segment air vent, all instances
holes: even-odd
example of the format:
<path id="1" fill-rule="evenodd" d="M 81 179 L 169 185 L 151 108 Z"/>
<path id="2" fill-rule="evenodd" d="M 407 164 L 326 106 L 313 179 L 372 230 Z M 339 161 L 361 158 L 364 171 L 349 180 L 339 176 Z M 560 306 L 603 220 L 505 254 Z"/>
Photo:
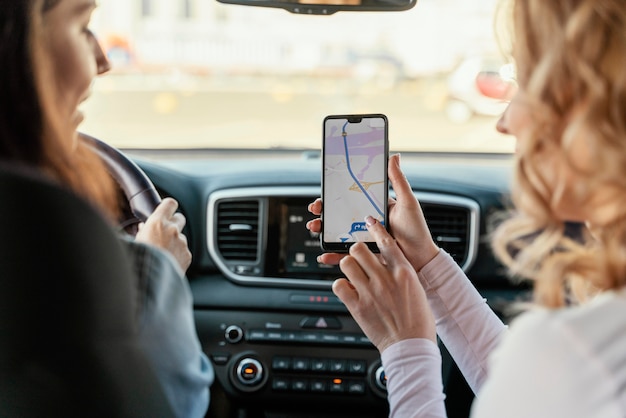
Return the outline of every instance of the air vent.
<path id="1" fill-rule="evenodd" d="M 306 230 L 294 231 L 294 237 L 289 235 L 287 222 L 289 210 L 306 211 L 306 204 L 320 195 L 320 187 L 293 187 L 256 187 L 219 190 L 212 193 L 207 204 L 207 246 L 211 258 L 222 273 L 235 283 L 244 285 L 271 286 L 330 290 L 335 273 L 323 271 L 312 274 L 295 270 L 286 271 L 280 260 L 289 251 L 290 240 L 299 248 L 311 244 L 311 250 L 317 254 L 317 241 L 311 241 Z M 475 260 L 479 242 L 480 207 L 476 201 L 460 196 L 440 193 L 414 192 L 422 206 L 427 221 L 437 244 L 453 256 L 462 269 L 469 271 Z"/>
<path id="2" fill-rule="evenodd" d="M 259 236 L 259 200 L 238 200 L 236 201 L 222 201 L 217 204 L 217 249 L 225 260 L 232 261 L 246 261 L 255 262 L 258 258 Z"/>
<path id="3" fill-rule="evenodd" d="M 459 265 L 463 266 L 466 262 L 468 258 L 470 249 L 470 223 L 471 213 L 468 208 L 461 207 L 427 203 L 422 202 L 421 205 L 432 235 L 437 245 L 443 249 L 451 255 Z"/>

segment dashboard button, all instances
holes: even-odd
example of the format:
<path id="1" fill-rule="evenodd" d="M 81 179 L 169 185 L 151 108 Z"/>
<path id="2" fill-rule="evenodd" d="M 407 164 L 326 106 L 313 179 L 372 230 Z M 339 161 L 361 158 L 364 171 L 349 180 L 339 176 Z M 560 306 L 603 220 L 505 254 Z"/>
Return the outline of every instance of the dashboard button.
<path id="1" fill-rule="evenodd" d="M 301 392 L 304 391 L 308 390 L 308 381 L 305 379 L 294 379 L 291 384 L 292 390 Z"/>
<path id="2" fill-rule="evenodd" d="M 365 336 L 359 336 L 357 340 L 360 345 L 373 346 L 373 345 L 369 339 Z"/>
<path id="3" fill-rule="evenodd" d="M 340 342 L 340 338 L 339 335 L 333 334 L 323 334 L 322 337 L 322 341 L 325 343 L 331 343 L 333 344 L 338 343 Z"/>
<path id="4" fill-rule="evenodd" d="M 249 358 L 245 358 L 240 361 L 236 369 L 236 376 L 239 382 L 243 384 L 248 386 L 252 386 L 256 384 L 262 380 L 264 371 L 262 366 L 260 362 L 255 359 Z"/>
<path id="5" fill-rule="evenodd" d="M 345 392 L 345 384 L 342 379 L 338 378 L 336 378 L 331 381 L 330 388 L 330 392 L 337 393 L 341 393 Z"/>
<path id="6" fill-rule="evenodd" d="M 309 370 L 309 360 L 305 358 L 294 358 L 292 364 L 293 370 L 298 371 L 305 371 Z"/>
<path id="7" fill-rule="evenodd" d="M 229 343 L 233 343 L 234 344 L 239 342 L 243 339 L 244 333 L 243 331 L 240 327 L 235 325 L 230 325 L 232 326 L 227 327 L 225 331 L 225 338 Z"/>
<path id="8" fill-rule="evenodd" d="M 284 341 L 287 342 L 298 342 L 300 338 L 300 336 L 299 332 L 284 332 L 283 335 Z"/>
<path id="9" fill-rule="evenodd" d="M 285 391 L 289 390 L 290 386 L 290 380 L 286 378 L 275 378 L 272 383 L 272 389 L 273 389 L 277 391 Z"/>
<path id="10" fill-rule="evenodd" d="M 348 368 L 348 372 L 352 374 L 354 374 L 365 375 L 367 366 L 366 362 L 361 360 L 351 360 L 349 363 Z"/>
<path id="11" fill-rule="evenodd" d="M 272 368 L 275 370 L 289 370 L 291 366 L 291 362 L 290 358 L 286 357 L 275 357 L 273 360 L 272 364 Z"/>
<path id="12" fill-rule="evenodd" d="M 324 372 L 328 370 L 328 361 L 325 359 L 312 359 L 311 362 L 311 371 L 316 372 Z"/>
<path id="13" fill-rule="evenodd" d="M 286 338 L 282 332 L 274 331 L 268 331 L 266 334 L 266 341 L 274 341 L 279 342 L 277 341 L 282 341 Z"/>
<path id="14" fill-rule="evenodd" d="M 230 358 L 230 354 L 228 353 L 213 353 L 212 355 L 211 353 L 211 358 L 216 365 L 224 365 L 227 363 Z"/>
<path id="15" fill-rule="evenodd" d="M 341 325 L 340 321 L 336 318 L 332 317 L 305 317 L 300 323 L 300 327 L 307 329 L 341 329 Z"/>
<path id="16" fill-rule="evenodd" d="M 248 334 L 248 340 L 251 341 L 266 341 L 267 339 L 267 334 L 265 331 L 255 330 L 251 330 Z"/>
<path id="17" fill-rule="evenodd" d="M 329 369 L 331 372 L 338 373 L 345 373 L 346 369 L 346 364 L 345 360 L 330 360 L 330 364 Z"/>
<path id="18" fill-rule="evenodd" d="M 349 381 L 347 385 L 347 392 L 353 394 L 364 394 L 365 392 L 365 382 L 363 381 Z"/>
<path id="19" fill-rule="evenodd" d="M 311 392 L 326 392 L 327 390 L 327 382 L 323 380 L 313 380 L 312 379 L 310 388 Z"/>
<path id="20" fill-rule="evenodd" d="M 315 342 L 319 342 L 322 340 L 322 336 L 320 334 L 311 332 L 304 332 L 306 333 L 302 333 L 300 337 L 302 342 L 308 343 Z"/>

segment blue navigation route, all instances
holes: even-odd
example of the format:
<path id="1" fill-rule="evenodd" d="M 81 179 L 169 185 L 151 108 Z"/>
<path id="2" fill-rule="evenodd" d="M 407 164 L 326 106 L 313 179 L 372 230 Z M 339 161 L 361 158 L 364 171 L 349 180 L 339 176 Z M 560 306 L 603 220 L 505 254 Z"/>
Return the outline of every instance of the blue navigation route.
<path id="1" fill-rule="evenodd" d="M 384 218 L 384 214 L 382 210 L 378 207 L 376 203 L 372 198 L 369 193 L 361 183 L 359 179 L 355 175 L 352 170 L 351 165 L 348 145 L 347 140 L 348 135 L 346 131 L 346 127 L 350 121 L 346 121 L 342 128 L 342 134 L 344 145 L 347 167 L 349 174 L 353 178 L 357 185 L 368 199 L 380 216 Z"/>

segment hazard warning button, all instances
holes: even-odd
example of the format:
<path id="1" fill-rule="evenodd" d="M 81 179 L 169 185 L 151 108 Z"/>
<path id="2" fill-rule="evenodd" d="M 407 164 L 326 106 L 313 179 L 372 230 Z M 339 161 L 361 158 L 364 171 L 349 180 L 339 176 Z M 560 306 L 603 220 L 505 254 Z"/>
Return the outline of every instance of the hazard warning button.
<path id="1" fill-rule="evenodd" d="M 341 329 L 341 323 L 336 317 L 320 316 L 314 317 L 305 317 L 300 323 L 300 328 L 311 329 L 330 329 L 334 330 Z"/>

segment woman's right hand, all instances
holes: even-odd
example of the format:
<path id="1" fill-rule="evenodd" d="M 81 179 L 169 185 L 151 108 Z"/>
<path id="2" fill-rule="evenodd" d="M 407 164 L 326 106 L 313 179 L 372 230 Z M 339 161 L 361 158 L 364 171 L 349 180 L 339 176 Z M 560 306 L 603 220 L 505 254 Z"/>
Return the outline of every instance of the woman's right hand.
<path id="1" fill-rule="evenodd" d="M 400 248 L 415 270 L 419 271 L 438 254 L 439 249 L 432 239 L 431 235 L 425 220 L 420 206 L 407 180 L 400 167 L 400 155 L 390 156 L 388 174 L 392 187 L 396 194 L 396 199 L 389 199 L 389 221 L 390 233 L 396 240 Z M 346 254 L 326 253 L 319 256 L 319 261 L 326 264 L 337 264 Z M 322 200 L 318 198 L 307 207 L 312 214 L 319 216 L 322 212 Z M 317 218 L 308 222 L 306 226 L 310 231 L 319 233 L 321 229 L 321 220 Z"/>
<path id="2" fill-rule="evenodd" d="M 366 219 L 367 227 L 380 249 L 380 254 L 373 254 L 367 246 L 360 242 L 350 247 L 349 255 L 341 260 L 340 268 L 346 276 L 333 281 L 333 291 L 345 305 L 365 334 L 381 353 L 389 346 L 403 340 L 414 338 L 426 338 L 436 343 L 436 329 L 434 316 L 427 301 L 427 297 L 415 271 L 398 245 L 381 224 L 371 216 Z"/>
<path id="3" fill-rule="evenodd" d="M 144 224 L 141 224 L 134 240 L 154 245 L 163 249 L 172 254 L 184 273 L 191 264 L 192 255 L 189 249 L 187 239 L 182 231 L 186 223 L 186 219 L 183 214 L 177 212 L 178 206 L 178 202 L 172 198 L 166 197 L 162 201 L 148 218 Z"/>

